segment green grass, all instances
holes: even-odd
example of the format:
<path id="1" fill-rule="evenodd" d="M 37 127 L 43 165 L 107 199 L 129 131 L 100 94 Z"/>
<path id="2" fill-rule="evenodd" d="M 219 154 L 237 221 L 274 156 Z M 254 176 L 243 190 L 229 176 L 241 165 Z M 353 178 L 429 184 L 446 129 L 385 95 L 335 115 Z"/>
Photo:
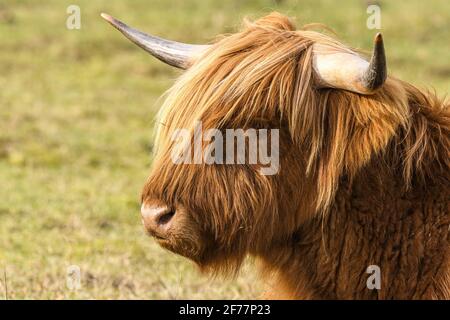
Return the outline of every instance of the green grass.
<path id="1" fill-rule="evenodd" d="M 211 40 L 218 34 L 235 30 L 244 16 L 257 17 L 274 10 L 296 17 L 298 24 L 320 22 L 332 27 L 343 40 L 355 47 L 370 49 L 374 31 L 366 28 L 366 1 L 272 1 L 152 0 L 117 1 L 95 0 L 62 1 L 0 0 L 0 299 L 6 296 L 4 277 L 8 286 L 8 299 L 86 298 L 256 298 L 262 290 L 250 261 L 236 280 L 210 279 L 199 274 L 191 263 L 160 248 L 144 234 L 139 215 L 139 193 L 147 176 L 151 159 L 153 120 L 158 107 L 158 98 L 172 83 L 178 72 L 150 57 L 127 41 L 98 16 L 100 12 L 110 13 L 143 30 L 182 41 L 199 43 Z M 383 31 L 391 74 L 418 85 L 435 88 L 440 95 L 447 94 L 450 82 L 450 2 L 441 0 L 415 1 L 381 1 Z M 65 23 L 67 5 L 77 3 L 82 13 L 82 30 L 66 30 Z M 82 288 L 73 292 L 66 287 L 66 270 L 71 265 L 81 266 Z"/>

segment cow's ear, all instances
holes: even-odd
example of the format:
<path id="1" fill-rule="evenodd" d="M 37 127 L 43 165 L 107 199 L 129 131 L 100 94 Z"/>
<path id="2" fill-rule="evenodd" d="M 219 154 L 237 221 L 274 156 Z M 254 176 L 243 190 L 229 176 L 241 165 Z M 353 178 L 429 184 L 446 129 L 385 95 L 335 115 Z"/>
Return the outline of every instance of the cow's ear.
<path id="1" fill-rule="evenodd" d="M 124 23 L 114 18 L 107 14 L 102 13 L 101 16 L 130 40 L 137 45 L 149 53 L 163 62 L 175 67 L 183 69 L 187 69 L 195 61 L 197 57 L 207 49 L 210 45 L 194 45 L 181 43 L 164 39 L 144 33 L 128 26 Z"/>

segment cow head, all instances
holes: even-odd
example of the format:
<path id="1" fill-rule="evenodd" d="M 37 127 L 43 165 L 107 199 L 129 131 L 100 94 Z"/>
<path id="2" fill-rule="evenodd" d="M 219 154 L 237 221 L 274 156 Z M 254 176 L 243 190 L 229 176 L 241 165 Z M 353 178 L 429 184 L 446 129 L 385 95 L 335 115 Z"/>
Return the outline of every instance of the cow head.
<path id="1" fill-rule="evenodd" d="M 297 236 L 296 232 L 303 222 L 318 212 L 325 210 L 332 200 L 341 172 L 350 173 L 363 165 L 372 153 L 380 149 L 387 143 L 388 134 L 372 134 L 380 128 L 372 125 L 386 118 L 398 120 L 388 122 L 387 131 L 392 132 L 402 120 L 402 114 L 385 106 L 380 102 L 395 99 L 395 84 L 386 83 L 386 63 L 381 35 L 376 36 L 372 58 L 368 62 L 354 51 L 328 36 L 310 30 L 296 30 L 286 17 L 274 13 L 255 22 L 248 22 L 242 31 L 222 38 L 210 45 L 189 45 L 161 39 L 138 31 L 107 15 L 102 16 L 132 41 L 162 61 L 186 70 L 168 92 L 160 112 L 158 134 L 152 171 L 142 193 L 142 217 L 146 229 L 163 247 L 193 260 L 203 267 L 219 270 L 236 270 L 246 254 L 261 255 L 270 250 L 277 250 Z M 222 132 L 228 129 L 277 129 L 279 133 L 279 171 L 273 175 L 261 175 L 261 164 L 174 163 L 172 155 L 175 147 L 174 134 L 180 128 L 187 129 L 193 135 L 186 144 L 193 145 L 195 126 L 199 121 L 204 129 L 213 128 Z M 367 145 L 360 146 L 360 142 L 365 136 Z M 201 148 L 206 148 L 203 140 Z"/>

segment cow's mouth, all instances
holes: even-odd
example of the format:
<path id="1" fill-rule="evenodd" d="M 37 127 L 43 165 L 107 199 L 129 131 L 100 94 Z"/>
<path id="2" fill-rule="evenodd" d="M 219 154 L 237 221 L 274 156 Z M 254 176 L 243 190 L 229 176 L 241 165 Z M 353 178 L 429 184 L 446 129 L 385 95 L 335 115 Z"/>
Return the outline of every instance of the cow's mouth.
<path id="1" fill-rule="evenodd" d="M 167 241 L 168 239 L 168 238 L 163 236 L 156 232 L 152 230 L 148 230 L 147 233 L 152 237 L 156 239 L 154 240 L 161 241 Z"/>
<path id="2" fill-rule="evenodd" d="M 168 241 L 170 239 L 163 237 L 159 236 L 155 236 L 154 238 L 157 242 L 161 244 L 162 243 L 164 243 Z"/>

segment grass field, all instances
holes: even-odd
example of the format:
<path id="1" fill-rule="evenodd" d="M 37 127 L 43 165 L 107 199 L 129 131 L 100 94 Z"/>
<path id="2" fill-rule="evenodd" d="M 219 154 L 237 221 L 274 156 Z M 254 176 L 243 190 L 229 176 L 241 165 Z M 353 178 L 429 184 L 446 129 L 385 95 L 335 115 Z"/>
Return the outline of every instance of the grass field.
<path id="1" fill-rule="evenodd" d="M 151 159 L 153 119 L 158 107 L 158 98 L 172 83 L 178 72 L 152 58 L 128 42 L 99 17 L 100 12 L 106 12 L 146 31 L 177 40 L 198 43 L 212 40 L 217 34 L 236 30 L 244 16 L 257 17 L 276 10 L 296 18 L 298 24 L 320 22 L 332 27 L 343 40 L 355 47 L 370 49 L 375 30 L 366 29 L 367 1 L 358 0 L 348 1 L 319 0 L 289 1 L 135 0 L 131 1 L 81 0 L 0 0 L 0 299 L 96 298 L 153 299 L 196 298 L 257 298 L 261 290 L 251 260 L 236 280 L 213 279 L 200 275 L 191 263 L 161 249 L 144 234 L 139 215 L 139 194 L 148 173 Z M 450 82 L 450 2 L 445 0 L 381 1 L 382 23 L 390 72 L 398 77 L 421 86 L 433 87 L 441 95 L 448 93 Z M 66 25 L 66 8 L 73 3 L 81 7 L 81 30 L 67 30 Z M 69 290 L 66 285 L 67 268 L 73 264 L 81 269 L 81 289 Z"/>

